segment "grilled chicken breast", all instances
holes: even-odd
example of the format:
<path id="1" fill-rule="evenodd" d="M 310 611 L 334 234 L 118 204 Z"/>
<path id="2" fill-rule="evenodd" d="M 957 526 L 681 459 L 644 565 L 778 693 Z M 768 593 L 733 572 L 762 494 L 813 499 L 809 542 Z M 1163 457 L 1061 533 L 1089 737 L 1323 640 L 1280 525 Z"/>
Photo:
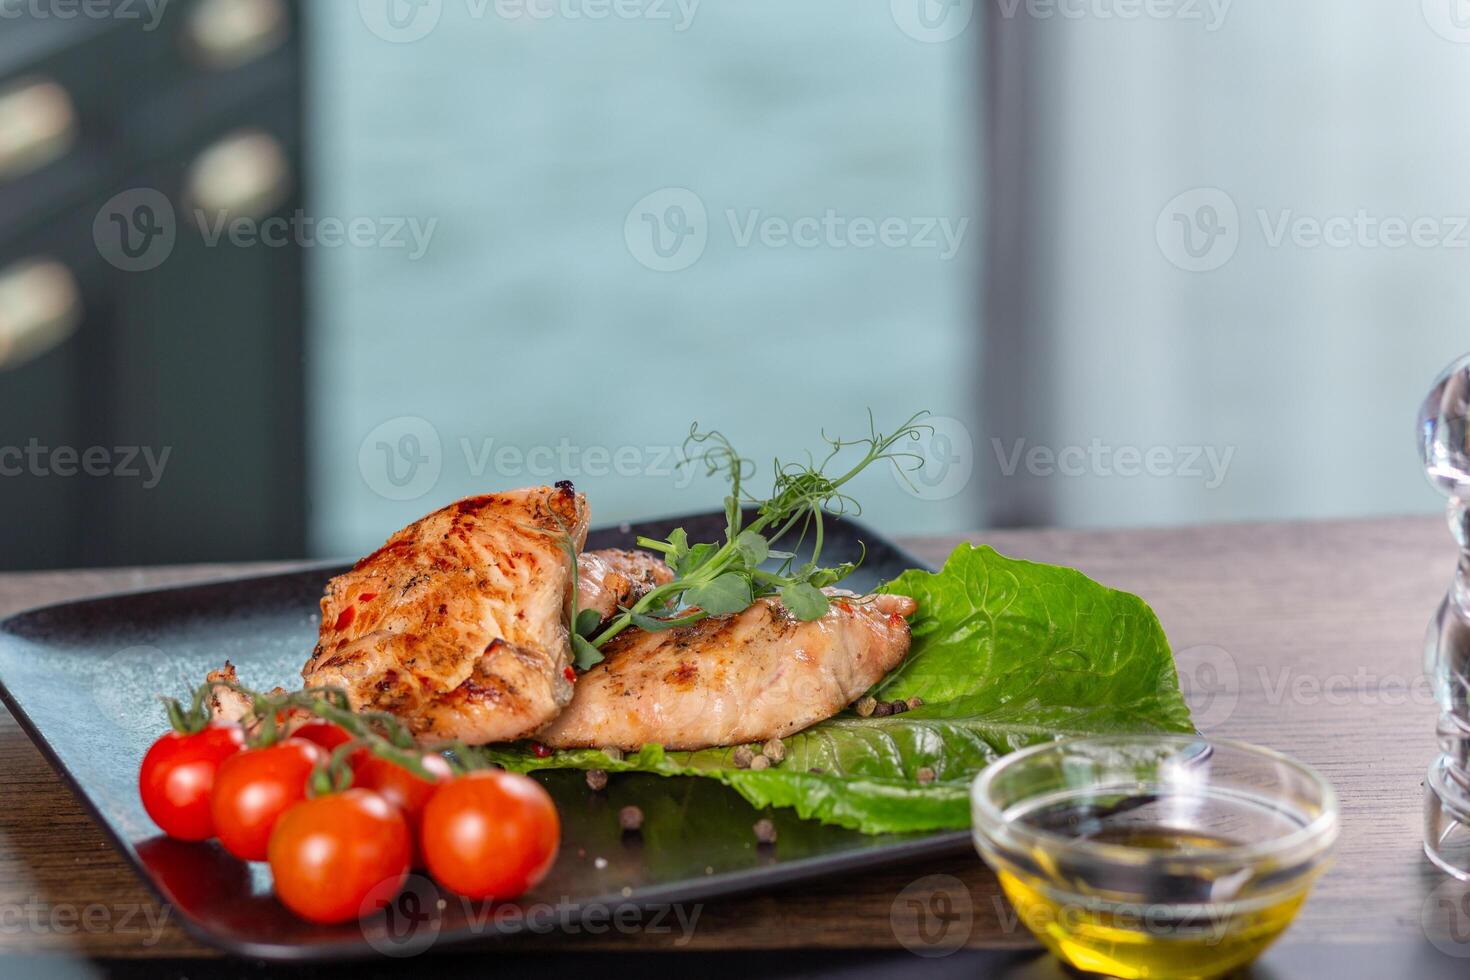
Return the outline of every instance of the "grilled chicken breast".
<path id="1" fill-rule="evenodd" d="M 578 582 L 579 604 L 582 609 L 595 609 L 604 620 L 611 618 L 619 608 L 636 602 L 649 590 L 670 580 L 673 574 L 660 558 L 647 552 L 608 549 L 582 553 L 578 559 Z M 252 706 L 246 697 L 228 688 L 218 687 L 211 692 L 207 705 L 213 719 L 223 721 L 242 721 Z M 425 709 L 435 720 L 421 725 L 429 729 L 446 728 L 449 720 L 443 717 L 452 707 L 456 699 L 452 695 L 447 699 L 435 699 Z M 239 683 L 235 667 L 227 661 L 222 669 L 210 672 L 207 679 Z M 290 728 L 315 716 L 304 714 L 297 718 L 287 718 L 285 724 Z M 475 667 L 480 674 L 493 668 L 482 660 Z"/>
<path id="2" fill-rule="evenodd" d="M 473 744 L 514 739 L 530 734 L 553 719 L 573 694 L 568 623 L 573 566 L 567 548 L 580 552 L 587 532 L 588 513 L 584 497 L 564 483 L 465 498 L 429 515 L 393 535 L 384 546 L 329 583 L 323 600 L 319 642 L 301 674 L 308 686 L 336 685 L 346 690 L 355 710 L 383 710 L 398 715 L 421 742 L 435 744 L 461 739 Z"/>
<path id="3" fill-rule="evenodd" d="M 651 633 L 630 628 L 603 646 L 604 660 L 579 678 L 572 702 L 536 739 L 553 748 L 610 746 L 632 751 L 649 742 L 680 750 L 753 742 L 792 734 L 834 714 L 857 698 L 904 658 L 911 642 L 906 619 L 917 607 L 912 599 L 894 594 L 862 598 L 834 592 L 831 610 L 819 620 L 806 623 L 792 616 L 775 597 L 762 598 L 740 613 L 707 619 L 686 627 Z"/>

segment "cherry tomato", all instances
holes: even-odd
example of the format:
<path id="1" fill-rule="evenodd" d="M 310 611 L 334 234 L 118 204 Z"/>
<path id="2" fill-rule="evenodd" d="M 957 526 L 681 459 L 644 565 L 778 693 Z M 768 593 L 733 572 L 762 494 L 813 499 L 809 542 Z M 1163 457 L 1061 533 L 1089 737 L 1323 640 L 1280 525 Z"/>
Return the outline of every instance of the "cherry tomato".
<path id="1" fill-rule="evenodd" d="M 412 834 L 400 809 L 375 792 L 355 787 L 341 793 L 328 794 L 294 805 L 282 815 L 270 837 L 268 853 L 277 897 L 295 913 L 310 921 L 329 924 L 350 921 L 392 899 L 402 887 L 410 866 Z"/>
<path id="2" fill-rule="evenodd" d="M 305 723 L 291 732 L 289 737 L 305 739 L 318 745 L 328 752 L 353 739 L 353 735 L 337 724 L 323 720 L 318 720 Z"/>
<path id="3" fill-rule="evenodd" d="M 444 886 L 468 898 L 508 900 L 522 894 L 544 877 L 554 860 L 559 844 L 560 830 L 558 813 L 549 795 L 539 784 L 527 777 L 498 770 L 480 770 L 439 785 L 423 811 L 420 843 L 429 873 Z"/>
<path id="4" fill-rule="evenodd" d="M 199 841 L 212 837 L 215 832 L 210 810 L 210 799 L 217 771 L 224 760 L 240 752 L 244 745 L 244 733 L 239 725 L 218 723 L 191 734 L 170 732 L 160 737 L 146 753 L 139 773 L 139 788 L 144 807 L 151 819 L 169 836 L 180 840 Z"/>
<path id="5" fill-rule="evenodd" d="M 306 783 L 314 767 L 326 758 L 326 753 L 316 744 L 302 739 L 288 738 L 271 746 L 249 750 L 229 758 L 219 768 L 211 801 L 211 810 L 217 835 L 226 849 L 237 857 L 248 860 L 266 860 L 271 831 L 279 817 L 290 807 L 306 799 Z"/>
<path id="6" fill-rule="evenodd" d="M 374 791 L 401 809 L 416 839 L 421 821 L 422 813 L 438 784 L 448 781 L 453 775 L 446 759 L 436 753 L 425 753 L 421 758 L 421 764 L 435 776 L 434 782 L 427 781 L 399 765 L 368 752 L 353 762 L 354 786 Z"/>

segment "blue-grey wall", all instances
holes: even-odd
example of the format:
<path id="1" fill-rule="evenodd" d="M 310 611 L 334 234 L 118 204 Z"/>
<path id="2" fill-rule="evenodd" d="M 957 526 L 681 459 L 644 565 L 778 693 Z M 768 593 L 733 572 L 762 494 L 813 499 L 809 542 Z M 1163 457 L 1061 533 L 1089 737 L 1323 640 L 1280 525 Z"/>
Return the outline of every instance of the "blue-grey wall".
<path id="1" fill-rule="evenodd" d="M 568 1 L 542 6 L 448 0 L 424 7 L 419 23 L 374 20 L 370 4 L 314 5 L 314 215 L 374 221 L 379 240 L 396 218 L 412 219 L 427 247 L 371 244 L 312 249 L 314 288 L 310 367 L 313 548 L 326 554 L 359 551 L 435 505 L 466 493 L 569 477 L 588 492 L 599 523 L 718 506 L 719 488 L 668 472 L 668 449 L 679 445 L 692 420 L 720 428 L 759 461 L 819 447 L 819 430 L 848 435 L 866 430 L 868 408 L 889 428 L 919 408 L 947 417 L 915 493 L 877 472 L 858 489 L 871 521 L 894 532 L 958 529 L 979 521 L 975 483 L 945 469 L 970 431 L 978 364 L 975 301 L 982 234 L 972 186 L 977 164 L 974 24 L 954 40 L 936 40 L 883 5 L 832 0 L 617 4 L 638 16 L 570 17 L 598 6 Z"/>

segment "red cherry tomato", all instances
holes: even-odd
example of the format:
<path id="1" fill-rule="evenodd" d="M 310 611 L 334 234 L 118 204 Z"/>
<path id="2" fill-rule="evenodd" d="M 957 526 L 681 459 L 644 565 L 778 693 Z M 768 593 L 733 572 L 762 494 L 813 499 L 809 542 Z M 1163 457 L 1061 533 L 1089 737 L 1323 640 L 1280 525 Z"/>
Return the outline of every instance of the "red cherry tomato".
<path id="1" fill-rule="evenodd" d="M 268 854 L 277 897 L 295 913 L 310 921 L 329 924 L 350 921 L 392 899 L 400 891 L 409 869 L 412 835 L 401 811 L 381 796 L 366 789 L 354 789 L 322 796 L 295 805 L 282 815 L 270 837 Z"/>
<path id="2" fill-rule="evenodd" d="M 213 837 L 215 832 L 210 810 L 210 798 L 220 764 L 244 748 L 244 733 L 239 725 L 216 723 L 190 735 L 170 731 L 158 739 L 145 755 L 139 774 L 139 788 L 144 807 L 152 820 L 169 836 L 180 840 L 199 841 Z"/>
<path id="3" fill-rule="evenodd" d="M 266 860 L 271 832 L 276 822 L 285 811 L 306 798 L 307 781 L 315 766 L 326 758 L 326 753 L 316 744 L 305 740 L 289 738 L 271 746 L 249 750 L 229 758 L 219 767 L 211 802 L 211 810 L 217 835 L 226 849 L 237 857 L 248 860 Z"/>
<path id="4" fill-rule="evenodd" d="M 322 720 L 305 723 L 291 732 L 289 737 L 305 739 L 318 745 L 328 752 L 353 739 L 352 734 L 335 723 Z"/>
<path id="5" fill-rule="evenodd" d="M 438 786 L 424 810 L 420 838 L 422 852 L 431 875 L 444 886 L 469 898 L 507 900 L 520 895 L 543 879 L 556 857 L 560 836 L 559 817 L 550 796 L 539 784 L 527 777 L 498 770 L 478 770 Z"/>
<path id="6" fill-rule="evenodd" d="M 421 764 L 435 776 L 434 782 L 427 781 L 399 765 L 367 752 L 353 764 L 354 786 L 374 791 L 401 809 L 416 837 L 424 808 L 435 791 L 437 784 L 450 780 L 452 772 L 446 759 L 436 753 L 426 753 L 421 758 Z"/>

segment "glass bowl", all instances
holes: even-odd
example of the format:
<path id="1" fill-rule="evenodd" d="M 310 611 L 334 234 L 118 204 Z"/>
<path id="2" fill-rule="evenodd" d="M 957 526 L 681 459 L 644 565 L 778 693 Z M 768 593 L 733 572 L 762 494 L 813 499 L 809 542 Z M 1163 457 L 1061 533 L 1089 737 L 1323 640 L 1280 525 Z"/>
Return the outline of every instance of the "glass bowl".
<path id="1" fill-rule="evenodd" d="M 973 833 L 978 851 L 995 872 L 1022 922 L 1057 956 L 1080 970 L 1127 978 L 1202 978 L 1223 975 L 1252 961 L 1290 924 L 1327 861 L 1338 830 L 1338 806 L 1332 787 L 1315 771 L 1276 752 L 1238 742 L 1181 734 L 1084 738 L 1040 745 L 1004 757 L 979 775 L 972 786 Z"/>

